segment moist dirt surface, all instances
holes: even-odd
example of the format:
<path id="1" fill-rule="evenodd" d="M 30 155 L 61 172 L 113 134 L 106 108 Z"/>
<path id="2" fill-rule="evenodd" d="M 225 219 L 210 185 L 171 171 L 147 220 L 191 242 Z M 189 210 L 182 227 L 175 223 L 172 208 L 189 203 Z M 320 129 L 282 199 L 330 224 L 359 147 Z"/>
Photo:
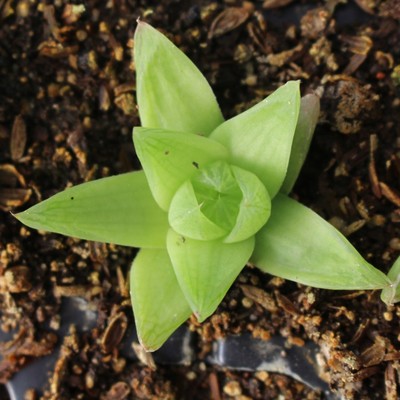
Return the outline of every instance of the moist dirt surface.
<path id="1" fill-rule="evenodd" d="M 99 178 L 140 168 L 131 141 L 132 126 L 140 125 L 135 100 L 135 77 L 132 59 L 133 35 L 138 17 L 167 34 L 199 67 L 214 88 L 226 119 L 252 106 L 288 80 L 300 78 L 302 93 L 316 92 L 321 98 L 321 115 L 308 158 L 292 195 L 338 228 L 370 263 L 386 273 L 400 251 L 400 4 L 397 0 L 255 1 L 77 1 L 0 0 L 0 329 L 15 332 L 13 339 L 1 345 L 0 380 L 3 384 L 35 359 L 52 353 L 62 339 L 59 333 L 61 299 L 82 296 L 99 312 L 95 327 L 85 333 L 69 332 L 47 384 L 39 391 L 27 391 L 25 399 L 323 399 L 325 395 L 283 375 L 261 372 L 234 372 L 211 366 L 205 360 L 215 340 L 230 334 L 248 333 L 266 340 L 275 335 L 284 336 L 290 345 L 301 346 L 310 341 L 320 344 L 325 380 L 346 399 L 397 399 L 399 395 L 400 353 L 399 306 L 386 306 L 374 291 L 343 292 L 314 289 L 264 274 L 247 265 L 214 315 L 201 325 L 192 318 L 187 324 L 196 338 L 195 360 L 187 367 L 168 367 L 131 361 L 120 353 L 126 330 L 133 322 L 126 280 L 135 249 L 83 241 L 24 228 L 9 212 L 21 211 L 67 187 Z M 0 398 L 8 399 L 4 387 L 0 388 Z"/>

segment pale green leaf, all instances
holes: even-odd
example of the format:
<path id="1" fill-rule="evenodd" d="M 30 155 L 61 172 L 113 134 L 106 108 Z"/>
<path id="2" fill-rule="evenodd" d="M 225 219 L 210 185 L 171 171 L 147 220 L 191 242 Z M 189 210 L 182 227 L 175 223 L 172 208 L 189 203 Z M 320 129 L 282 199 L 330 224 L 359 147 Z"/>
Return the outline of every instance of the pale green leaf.
<path id="1" fill-rule="evenodd" d="M 256 246 L 251 261 L 262 270 L 271 274 L 307 285 L 321 288 L 343 290 L 381 289 L 390 285 L 390 280 L 381 272 L 365 261 L 362 257 L 341 233 L 311 210 L 284 195 L 280 194 L 272 201 L 272 214 L 266 225 L 256 236 Z"/>
<path id="2" fill-rule="evenodd" d="M 271 209 L 271 201 L 268 193 L 265 187 L 257 177 L 257 176 L 238 167 L 232 166 L 232 170 L 242 192 L 242 199 L 240 205 L 239 212 L 234 227 L 228 236 L 224 241 L 227 243 L 241 241 L 255 234 L 267 221 L 270 215 Z"/>
<path id="3" fill-rule="evenodd" d="M 222 237 L 228 233 L 227 231 L 210 220 L 204 215 L 198 202 L 191 181 L 186 181 L 177 191 L 172 201 L 168 216 L 170 226 L 174 228 L 179 234 L 200 240 L 211 240 Z"/>
<path id="4" fill-rule="evenodd" d="M 139 22 L 134 37 L 134 58 L 136 70 L 137 99 L 142 126 L 146 127 L 161 128 L 185 132 L 197 133 L 205 135 L 209 135 L 217 126 L 223 122 L 223 117 L 212 90 L 204 77 L 194 64 L 190 61 L 188 57 L 163 35 L 151 26 L 143 22 Z"/>
<path id="5" fill-rule="evenodd" d="M 133 262 L 130 274 L 130 286 L 132 303 L 136 327 L 139 339 L 143 347 L 148 351 L 152 351 L 157 350 L 180 325 L 189 318 L 191 314 L 191 310 L 179 286 L 170 260 L 166 250 L 141 249 Z"/>
<path id="6" fill-rule="evenodd" d="M 220 142 L 227 147 L 230 152 L 232 163 L 257 175 L 266 187 L 271 198 L 275 196 L 282 184 L 286 175 L 293 139 L 298 117 L 300 102 L 299 81 L 291 81 L 278 89 L 268 97 L 258 104 L 245 112 L 225 122 L 213 131 L 210 137 Z"/>
<path id="7" fill-rule="evenodd" d="M 134 128 L 133 138 L 137 154 L 141 162 L 154 197 L 157 202 L 163 210 L 168 210 L 172 198 L 174 194 L 184 181 L 188 179 L 200 169 L 212 161 L 219 160 L 226 160 L 228 157 L 228 153 L 224 146 L 217 142 L 201 136 L 193 134 L 184 134 L 162 129 Z"/>
<path id="8" fill-rule="evenodd" d="M 286 176 L 280 192 L 285 193 L 289 193 L 292 189 L 297 179 L 307 155 L 318 119 L 320 110 L 320 104 L 319 97 L 314 94 L 309 94 L 301 98 L 300 112 L 294 136 L 288 168 Z"/>
<path id="9" fill-rule="evenodd" d="M 232 170 L 232 167 L 225 162 L 217 161 L 198 171 L 191 180 L 197 200 L 204 215 L 216 224 L 226 230 L 231 230 L 235 223 L 242 197 L 242 193 Z"/>
<path id="10" fill-rule="evenodd" d="M 241 242 L 226 244 L 220 240 L 210 241 L 199 241 L 188 238 L 178 234 L 171 229 L 167 236 L 167 247 L 178 281 L 189 304 L 200 322 L 204 320 L 213 313 L 220 303 L 228 290 L 248 260 L 254 248 L 254 236 Z"/>
<path id="11" fill-rule="evenodd" d="M 162 211 L 155 202 L 149 189 L 144 173 L 140 171 L 105 178 L 82 184 L 65 190 L 23 212 L 15 215 L 21 222 L 32 228 L 54 232 L 83 239 L 137 247 L 165 248 L 166 233 L 168 229 L 167 214 Z"/>
<path id="12" fill-rule="evenodd" d="M 389 305 L 400 301 L 400 257 L 398 257 L 394 263 L 389 271 L 388 275 L 387 275 L 391 282 L 390 286 L 382 290 L 381 297 L 382 301 Z"/>

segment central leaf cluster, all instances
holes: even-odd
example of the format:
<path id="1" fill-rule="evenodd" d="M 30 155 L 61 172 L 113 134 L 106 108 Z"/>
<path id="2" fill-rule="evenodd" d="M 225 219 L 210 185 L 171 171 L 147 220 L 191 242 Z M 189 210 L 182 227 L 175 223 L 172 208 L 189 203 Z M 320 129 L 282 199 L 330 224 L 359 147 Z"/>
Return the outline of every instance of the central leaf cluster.
<path id="1" fill-rule="evenodd" d="M 242 193 L 232 170 L 228 164 L 223 162 L 216 162 L 199 171 L 191 180 L 196 198 L 202 212 L 207 218 L 223 229 L 227 231 L 231 230 L 235 223 L 239 211 L 240 203 L 243 197 Z"/>
<path id="2" fill-rule="evenodd" d="M 212 240 L 225 237 L 225 242 L 235 242 L 246 239 L 256 233 L 267 221 L 270 215 L 271 203 L 267 190 L 260 180 L 252 173 L 223 161 L 217 161 L 200 168 L 195 164 L 198 171 L 182 184 L 173 197 L 169 210 L 169 222 L 172 228 L 178 233 L 193 239 L 202 240 Z"/>

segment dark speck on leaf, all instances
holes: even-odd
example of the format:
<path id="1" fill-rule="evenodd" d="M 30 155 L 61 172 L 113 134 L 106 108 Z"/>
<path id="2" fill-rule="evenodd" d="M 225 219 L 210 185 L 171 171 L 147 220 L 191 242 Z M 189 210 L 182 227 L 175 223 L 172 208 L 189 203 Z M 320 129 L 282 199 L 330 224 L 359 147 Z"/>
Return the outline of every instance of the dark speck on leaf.
<path id="1" fill-rule="evenodd" d="M 165 150 L 164 155 L 169 155 L 169 150 Z"/>
<path id="2" fill-rule="evenodd" d="M 74 197 L 69 198 L 72 200 L 74 200 Z"/>
<path id="3" fill-rule="evenodd" d="M 192 164 L 194 167 L 198 169 L 199 168 L 199 164 L 197 162 L 193 161 Z"/>

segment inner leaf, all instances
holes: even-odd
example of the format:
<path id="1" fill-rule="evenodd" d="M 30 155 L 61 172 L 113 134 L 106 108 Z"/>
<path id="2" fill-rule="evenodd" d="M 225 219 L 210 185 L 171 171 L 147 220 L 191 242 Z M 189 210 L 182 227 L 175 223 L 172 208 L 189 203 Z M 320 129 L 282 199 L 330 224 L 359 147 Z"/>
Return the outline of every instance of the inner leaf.
<path id="1" fill-rule="evenodd" d="M 242 202 L 241 200 L 239 211 L 234 227 L 224 241 L 226 243 L 231 243 L 244 240 L 255 234 L 267 221 L 270 215 L 271 209 L 271 201 L 267 190 L 258 177 L 252 173 L 235 166 L 232 166 L 233 173 L 242 193 Z"/>
<path id="2" fill-rule="evenodd" d="M 226 163 L 222 162 L 216 162 L 207 166 L 196 174 L 191 180 L 198 203 L 202 212 L 206 217 L 225 230 L 231 230 L 236 221 L 242 197 L 242 193 L 230 166 Z"/>
<path id="3" fill-rule="evenodd" d="M 178 190 L 172 200 L 168 216 L 169 222 L 176 232 L 182 235 L 199 240 L 211 240 L 219 238 L 226 235 L 228 231 L 223 229 L 205 216 L 202 212 L 199 205 L 191 182 L 188 179 Z"/>

